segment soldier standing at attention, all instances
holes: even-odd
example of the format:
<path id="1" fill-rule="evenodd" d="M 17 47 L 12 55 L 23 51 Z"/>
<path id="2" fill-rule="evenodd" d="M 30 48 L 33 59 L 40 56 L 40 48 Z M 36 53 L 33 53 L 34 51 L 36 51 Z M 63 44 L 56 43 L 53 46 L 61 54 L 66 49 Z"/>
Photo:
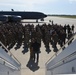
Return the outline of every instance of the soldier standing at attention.
<path id="1" fill-rule="evenodd" d="M 74 32 L 74 25 L 72 25 L 72 35 Z"/>

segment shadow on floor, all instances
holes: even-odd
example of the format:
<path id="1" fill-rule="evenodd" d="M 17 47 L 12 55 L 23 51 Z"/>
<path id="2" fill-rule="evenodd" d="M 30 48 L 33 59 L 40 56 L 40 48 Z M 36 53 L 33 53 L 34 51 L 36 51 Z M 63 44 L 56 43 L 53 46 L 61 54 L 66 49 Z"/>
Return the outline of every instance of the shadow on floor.
<path id="1" fill-rule="evenodd" d="M 12 49 L 16 43 L 17 42 L 13 42 L 8 46 L 8 50 Z"/>
<path id="2" fill-rule="evenodd" d="M 46 52 L 49 54 L 51 52 L 50 48 L 46 48 Z"/>
<path id="3" fill-rule="evenodd" d="M 20 43 L 17 42 L 15 49 L 15 50 L 19 49 L 22 45 L 22 42 Z"/>
<path id="4" fill-rule="evenodd" d="M 39 69 L 38 62 L 34 63 L 36 62 L 32 59 L 29 59 L 29 60 L 26 66 L 32 71 L 34 72 Z"/>

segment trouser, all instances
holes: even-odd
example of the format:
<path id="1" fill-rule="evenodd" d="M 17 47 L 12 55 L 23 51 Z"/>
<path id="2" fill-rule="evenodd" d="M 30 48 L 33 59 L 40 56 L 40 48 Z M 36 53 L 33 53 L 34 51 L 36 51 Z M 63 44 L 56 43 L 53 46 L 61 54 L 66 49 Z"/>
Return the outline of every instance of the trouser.
<path id="1" fill-rule="evenodd" d="M 34 62 L 37 57 L 37 61 L 36 59 L 37 63 L 39 60 L 39 52 L 34 52 Z"/>

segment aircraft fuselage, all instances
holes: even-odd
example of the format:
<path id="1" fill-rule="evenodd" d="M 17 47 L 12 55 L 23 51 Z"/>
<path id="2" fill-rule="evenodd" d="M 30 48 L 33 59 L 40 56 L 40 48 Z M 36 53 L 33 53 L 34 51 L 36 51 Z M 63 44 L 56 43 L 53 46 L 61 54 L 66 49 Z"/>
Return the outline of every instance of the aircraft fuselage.
<path id="1" fill-rule="evenodd" d="M 22 19 L 41 19 L 47 17 L 46 15 L 40 12 L 26 12 L 14 11 L 0 11 L 0 15 L 6 15 L 17 16 L 21 16 Z"/>

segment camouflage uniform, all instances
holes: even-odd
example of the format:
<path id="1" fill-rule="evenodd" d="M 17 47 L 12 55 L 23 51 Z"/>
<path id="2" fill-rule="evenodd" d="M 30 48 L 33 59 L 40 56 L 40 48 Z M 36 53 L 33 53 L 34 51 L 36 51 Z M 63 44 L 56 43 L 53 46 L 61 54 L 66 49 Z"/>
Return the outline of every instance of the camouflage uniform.
<path id="1" fill-rule="evenodd" d="M 45 47 L 49 49 L 50 38 L 50 34 L 48 30 L 46 30 L 45 33 Z"/>

